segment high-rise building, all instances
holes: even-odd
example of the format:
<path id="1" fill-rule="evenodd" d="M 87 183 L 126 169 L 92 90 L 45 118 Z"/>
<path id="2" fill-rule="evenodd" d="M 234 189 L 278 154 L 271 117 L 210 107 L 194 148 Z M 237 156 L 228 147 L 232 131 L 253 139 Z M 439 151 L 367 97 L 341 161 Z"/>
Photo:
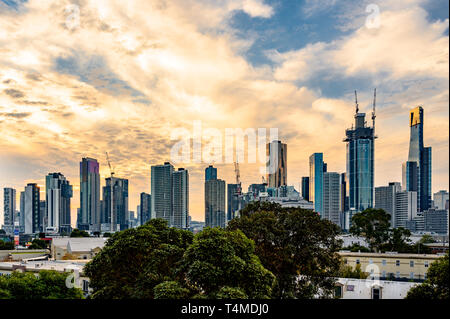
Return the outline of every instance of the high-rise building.
<path id="1" fill-rule="evenodd" d="M 182 229 L 189 229 L 189 176 L 188 171 L 183 168 L 178 168 L 178 170 L 173 172 L 172 177 L 172 198 L 173 220 L 173 224 L 170 226 Z"/>
<path id="2" fill-rule="evenodd" d="M 394 225 L 395 228 L 404 227 L 402 228 L 407 228 L 407 223 L 417 217 L 417 192 L 411 191 L 402 191 L 396 193 L 395 202 Z"/>
<path id="3" fill-rule="evenodd" d="M 20 228 L 20 232 L 23 233 L 25 228 L 25 191 L 22 191 L 20 194 L 20 217 L 19 222 Z"/>
<path id="4" fill-rule="evenodd" d="M 251 194 L 251 200 L 256 200 L 259 196 L 259 194 L 266 191 L 267 185 L 268 184 L 263 183 L 261 184 L 253 184 L 249 185 L 248 189 L 248 193 Z M 235 183 L 234 185 L 236 185 Z"/>
<path id="5" fill-rule="evenodd" d="M 45 218 L 45 231 L 48 232 L 70 234 L 71 230 L 71 200 L 73 193 L 72 186 L 61 173 L 49 173 L 46 177 L 46 213 L 44 214 Z"/>
<path id="6" fill-rule="evenodd" d="M 301 186 L 302 197 L 307 201 L 311 200 L 310 199 L 309 192 L 309 183 L 310 185 L 309 177 L 302 177 Z"/>
<path id="7" fill-rule="evenodd" d="M 211 165 L 209 165 L 205 170 L 205 181 L 210 180 L 218 179 L 217 178 L 217 168 L 215 168 Z"/>
<path id="8" fill-rule="evenodd" d="M 309 197 L 310 201 L 314 203 L 314 210 L 320 214 L 324 213 L 323 212 L 323 173 L 324 175 L 323 166 L 323 153 L 315 153 L 310 156 L 309 161 L 310 176 L 309 177 Z"/>
<path id="9" fill-rule="evenodd" d="M 13 232 L 15 223 L 16 199 L 16 190 L 12 188 L 4 188 L 4 227 L 8 234 L 12 236 Z"/>
<path id="10" fill-rule="evenodd" d="M 342 213 L 346 213 L 349 209 L 348 186 L 346 173 L 341 173 L 340 176 L 340 209 Z"/>
<path id="11" fill-rule="evenodd" d="M 273 141 L 266 145 L 266 153 L 268 157 L 267 168 L 266 166 L 268 187 L 276 188 L 287 185 L 287 145 L 279 141 Z"/>
<path id="12" fill-rule="evenodd" d="M 47 218 L 47 209 L 46 200 L 40 200 L 39 205 L 39 216 L 40 220 L 39 223 L 39 232 L 46 232 Z"/>
<path id="13" fill-rule="evenodd" d="M 103 203 L 108 224 L 110 224 L 110 231 L 114 232 L 120 230 L 124 230 L 128 228 L 129 223 L 128 200 L 129 195 L 128 192 L 128 179 L 119 178 L 115 177 L 110 177 L 105 179 L 106 185 L 103 189 Z"/>
<path id="14" fill-rule="evenodd" d="M 30 183 L 25 187 L 24 194 L 24 234 L 32 234 L 39 233 L 41 229 L 40 206 L 40 190 L 39 186 L 35 183 Z"/>
<path id="15" fill-rule="evenodd" d="M 449 214 L 448 210 L 444 210 L 434 209 L 431 208 L 423 212 L 424 220 L 424 225 L 425 231 L 431 232 L 435 232 L 444 235 L 448 235 L 448 214 Z"/>
<path id="16" fill-rule="evenodd" d="M 205 227 L 225 227 L 226 223 L 225 216 L 225 181 L 218 179 L 205 181 Z"/>
<path id="17" fill-rule="evenodd" d="M 339 226 L 341 225 L 340 222 L 340 177 L 339 173 L 331 172 L 325 172 L 323 176 L 323 211 L 321 215 L 322 218 L 327 219 Z"/>
<path id="18" fill-rule="evenodd" d="M 410 141 L 408 159 L 409 160 L 403 164 L 402 174 L 403 190 L 417 192 L 417 207 L 420 212 L 431 208 L 431 195 L 432 148 L 430 147 L 424 147 L 423 136 L 424 114 L 423 108 L 419 106 L 411 110 L 409 119 L 410 131 Z"/>
<path id="19" fill-rule="evenodd" d="M 169 226 L 173 224 L 172 196 L 172 176 L 174 168 L 169 162 L 165 162 L 164 165 L 156 165 L 151 167 L 151 193 L 152 197 L 151 204 L 152 209 L 151 210 L 152 218 L 161 218 L 167 221 Z"/>
<path id="20" fill-rule="evenodd" d="M 375 208 L 382 209 L 386 212 L 391 215 L 391 227 L 395 227 L 395 220 L 396 198 L 396 194 L 401 191 L 401 187 L 400 183 L 396 182 L 389 182 L 388 186 L 376 187 L 375 190 Z"/>
<path id="21" fill-rule="evenodd" d="M 144 192 L 143 191 L 140 195 L 140 203 L 139 207 L 140 211 L 140 219 L 141 225 L 143 225 L 148 222 L 151 218 L 151 195 Z"/>
<path id="22" fill-rule="evenodd" d="M 374 197 L 374 141 L 376 137 L 374 134 L 374 125 L 371 127 L 367 126 L 365 119 L 365 113 L 358 113 L 358 104 L 355 116 L 355 126 L 346 130 L 346 137 L 343 142 L 346 142 L 346 157 L 347 175 L 349 194 L 349 207 L 357 211 L 361 211 L 373 207 Z"/>
<path id="23" fill-rule="evenodd" d="M 81 230 L 90 230 L 94 232 L 100 232 L 101 230 L 100 194 L 100 185 L 99 164 L 96 159 L 88 158 L 83 158 L 80 164 L 80 213 L 77 222 L 77 228 Z"/>
<path id="24" fill-rule="evenodd" d="M 226 218 L 228 222 L 229 221 L 236 217 L 236 214 L 239 209 L 239 198 L 238 194 L 239 186 L 241 185 L 235 184 L 227 184 L 227 214 Z"/>
<path id="25" fill-rule="evenodd" d="M 449 199 L 449 193 L 445 190 L 441 190 L 438 192 L 434 193 L 433 197 L 434 205 L 435 206 L 437 210 L 445 210 L 446 208 L 446 203 Z"/>

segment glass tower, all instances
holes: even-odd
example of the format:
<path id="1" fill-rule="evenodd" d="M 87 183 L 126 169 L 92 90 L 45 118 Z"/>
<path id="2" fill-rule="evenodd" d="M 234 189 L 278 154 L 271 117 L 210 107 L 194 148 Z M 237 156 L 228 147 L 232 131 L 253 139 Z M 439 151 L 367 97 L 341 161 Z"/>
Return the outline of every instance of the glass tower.
<path id="1" fill-rule="evenodd" d="M 349 194 L 349 208 L 358 211 L 362 211 L 368 208 L 372 208 L 374 203 L 374 141 L 376 137 L 374 134 L 374 126 L 369 127 L 365 120 L 365 113 L 356 113 L 354 117 L 355 121 L 354 127 L 346 130 L 346 137 L 343 142 L 346 142 L 346 158 L 347 174 Z"/>
<path id="2" fill-rule="evenodd" d="M 151 212 L 152 218 L 161 218 L 167 221 L 168 225 L 173 225 L 172 194 L 172 175 L 175 168 L 169 162 L 165 162 L 164 165 L 156 165 L 151 167 L 151 193 L 152 197 L 151 204 Z"/>
<path id="3" fill-rule="evenodd" d="M 431 170 L 432 166 L 431 147 L 424 147 L 423 136 L 424 112 L 422 107 L 418 106 L 410 111 L 409 121 L 410 129 L 410 143 L 409 148 L 408 161 L 402 164 L 402 188 L 406 191 L 417 191 L 417 207 L 420 212 L 431 208 Z"/>
<path id="4" fill-rule="evenodd" d="M 188 171 L 183 168 L 179 168 L 178 170 L 173 172 L 172 177 L 172 194 L 173 198 L 172 202 L 173 212 L 173 223 L 172 227 L 176 227 L 182 229 L 189 229 L 189 176 Z"/>
<path id="5" fill-rule="evenodd" d="M 101 216 L 100 211 L 100 183 L 99 164 L 96 159 L 88 158 L 82 158 L 82 162 L 80 162 L 80 214 L 77 223 L 77 227 L 81 230 L 85 230 L 100 231 Z"/>
<path id="6" fill-rule="evenodd" d="M 309 161 L 310 172 L 309 183 L 309 200 L 314 203 L 314 210 L 320 214 L 324 213 L 323 212 L 323 178 L 324 170 L 323 153 L 315 153 L 310 156 Z"/>
<path id="7" fill-rule="evenodd" d="M 217 168 L 215 168 L 211 165 L 209 165 L 205 170 L 205 181 L 217 179 Z"/>
<path id="8" fill-rule="evenodd" d="M 73 190 L 68 180 L 60 173 L 49 173 L 46 177 L 46 226 L 45 231 L 63 234 L 62 233 L 70 234 L 71 230 L 71 206 L 70 202 L 73 194 Z"/>

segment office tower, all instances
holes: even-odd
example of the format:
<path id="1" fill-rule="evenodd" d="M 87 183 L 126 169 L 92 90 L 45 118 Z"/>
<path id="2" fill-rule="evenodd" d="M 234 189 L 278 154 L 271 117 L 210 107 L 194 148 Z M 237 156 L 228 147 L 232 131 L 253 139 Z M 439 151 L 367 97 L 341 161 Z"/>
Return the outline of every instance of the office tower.
<path id="1" fill-rule="evenodd" d="M 356 104 L 355 125 L 351 128 L 346 130 L 346 137 L 343 142 L 346 142 L 346 157 L 347 175 L 349 194 L 349 208 L 353 208 L 357 212 L 373 207 L 374 198 L 374 141 L 376 137 L 374 134 L 375 126 L 375 116 L 374 111 L 372 114 L 373 126 L 369 127 L 365 120 L 365 113 L 358 113 L 358 104 Z"/>
<path id="2" fill-rule="evenodd" d="M 394 226 L 396 228 L 402 227 L 405 228 L 407 227 L 407 222 L 417 217 L 417 192 L 411 191 L 402 191 L 396 193 L 395 200 Z"/>
<path id="3" fill-rule="evenodd" d="M 442 235 L 448 235 L 448 210 L 441 210 L 431 208 L 423 212 L 424 221 L 424 225 L 425 231 L 430 232 L 435 232 Z"/>
<path id="4" fill-rule="evenodd" d="M 211 165 L 209 165 L 205 170 L 205 181 L 210 180 L 218 179 L 217 178 L 217 168 L 215 168 Z"/>
<path id="5" fill-rule="evenodd" d="M 188 171 L 183 168 L 178 168 L 178 170 L 173 172 L 172 177 L 172 198 L 173 220 L 173 224 L 170 226 L 182 229 L 189 229 L 189 176 Z"/>
<path id="6" fill-rule="evenodd" d="M 433 197 L 434 203 L 434 207 L 438 210 L 445 210 L 446 208 L 446 203 L 449 199 L 449 194 L 448 192 L 444 190 L 440 190 L 439 192 L 435 193 L 434 193 Z"/>
<path id="7" fill-rule="evenodd" d="M 40 217 L 39 226 L 39 232 L 44 232 L 45 234 L 47 227 L 46 228 L 47 223 L 47 215 L 46 204 L 46 200 L 40 200 L 39 203 L 39 219 Z"/>
<path id="8" fill-rule="evenodd" d="M 24 194 L 24 234 L 32 234 L 39 233 L 41 225 L 40 224 L 40 188 L 34 183 L 30 183 L 25 187 Z"/>
<path id="9" fill-rule="evenodd" d="M 151 193 L 152 197 L 151 204 L 152 209 L 151 210 L 152 218 L 161 218 L 167 221 L 169 226 L 173 224 L 172 203 L 172 176 L 174 168 L 169 162 L 165 162 L 164 165 L 157 165 L 151 167 Z"/>
<path id="10" fill-rule="evenodd" d="M 309 192 L 309 183 L 310 185 L 309 177 L 302 177 L 301 187 L 302 197 L 307 201 L 311 200 L 310 199 Z"/>
<path id="11" fill-rule="evenodd" d="M 226 223 L 225 218 L 225 181 L 218 179 L 212 180 L 205 181 L 205 227 L 225 227 Z"/>
<path id="12" fill-rule="evenodd" d="M 262 184 L 253 184 L 249 185 L 248 189 L 248 193 L 251 195 L 251 200 L 256 200 L 259 196 L 259 194 L 266 191 L 267 186 L 268 185 L 264 183 Z"/>
<path id="13" fill-rule="evenodd" d="M 6 231 L 9 235 L 12 235 L 14 230 L 15 221 L 16 201 L 16 190 L 12 188 L 4 188 L 4 227 Z"/>
<path id="14" fill-rule="evenodd" d="M 81 230 L 89 230 L 97 232 L 101 232 L 100 195 L 100 185 L 99 164 L 96 159 L 88 158 L 83 158 L 80 164 L 80 217 L 77 221 L 77 227 Z"/>
<path id="15" fill-rule="evenodd" d="M 44 226 L 46 224 L 45 231 L 49 232 L 70 234 L 71 230 L 71 199 L 73 195 L 73 190 L 71 185 L 61 173 L 51 173 L 46 176 L 46 209 Z"/>
<path id="16" fill-rule="evenodd" d="M 129 180 L 115 177 L 110 177 L 105 179 L 106 185 L 103 189 L 103 198 L 105 213 L 107 219 L 106 221 L 110 226 L 110 231 L 114 232 L 124 230 L 128 228 L 129 221 L 128 204 L 128 181 Z"/>
<path id="17" fill-rule="evenodd" d="M 25 193 L 23 190 L 20 194 L 20 218 L 19 220 L 20 230 L 23 234 L 25 227 Z"/>
<path id="18" fill-rule="evenodd" d="M 341 173 L 340 176 L 340 208 L 341 212 L 347 212 L 349 209 L 348 187 L 348 186 L 346 173 Z"/>
<path id="19" fill-rule="evenodd" d="M 278 141 L 273 141 L 266 145 L 266 153 L 268 157 L 267 168 L 266 166 L 267 173 L 267 177 L 268 187 L 272 187 L 276 188 L 287 184 L 287 145 Z"/>
<path id="20" fill-rule="evenodd" d="M 324 162 L 323 165 L 323 172 L 326 173 L 327 171 L 327 163 Z"/>
<path id="21" fill-rule="evenodd" d="M 310 156 L 309 161 L 310 174 L 309 181 L 309 197 L 310 201 L 314 203 L 314 210 L 320 214 L 322 214 L 323 210 L 323 153 L 315 153 Z"/>
<path id="22" fill-rule="evenodd" d="M 423 211 L 431 207 L 431 180 L 432 160 L 431 156 L 432 151 L 431 147 L 424 147 L 423 136 L 424 114 L 423 108 L 419 106 L 410 111 L 409 126 L 410 124 L 410 143 L 409 148 L 408 161 L 402 165 L 402 174 L 403 190 L 417 192 L 417 206 L 419 211 Z"/>
<path id="23" fill-rule="evenodd" d="M 340 226 L 340 177 L 339 173 L 331 172 L 325 172 L 323 176 L 323 212 L 321 216 L 322 218 L 327 219 L 339 226 Z"/>
<path id="24" fill-rule="evenodd" d="M 389 182 L 388 186 L 376 187 L 375 190 L 375 208 L 382 209 L 386 212 L 391 215 L 391 227 L 395 228 L 395 216 L 396 198 L 396 194 L 401 191 L 401 187 L 400 183 L 396 182 Z"/>
<path id="25" fill-rule="evenodd" d="M 236 214 L 239 209 L 239 198 L 238 194 L 239 186 L 238 184 L 228 184 L 227 187 L 227 221 L 229 221 L 236 217 Z"/>
<path id="26" fill-rule="evenodd" d="M 143 191 L 140 195 L 140 206 L 139 204 L 140 210 L 140 219 L 141 225 L 143 225 L 148 222 L 151 218 L 151 195 L 144 192 Z"/>

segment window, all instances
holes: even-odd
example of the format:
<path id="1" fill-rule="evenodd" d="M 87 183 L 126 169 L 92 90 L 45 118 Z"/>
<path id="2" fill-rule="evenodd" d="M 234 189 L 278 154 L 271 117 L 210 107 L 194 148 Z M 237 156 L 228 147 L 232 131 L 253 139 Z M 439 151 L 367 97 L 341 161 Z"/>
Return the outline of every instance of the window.
<path id="1" fill-rule="evenodd" d="M 414 261 L 410 261 L 410 267 L 414 267 Z"/>
<path id="2" fill-rule="evenodd" d="M 82 289 L 84 292 L 88 292 L 89 286 L 89 282 L 87 280 L 83 280 L 83 285 Z"/>
<path id="3" fill-rule="evenodd" d="M 373 264 L 373 260 L 371 259 L 369 259 L 369 264 Z"/>
<path id="4" fill-rule="evenodd" d="M 428 279 L 427 278 L 427 273 L 424 273 L 424 280 Z"/>
<path id="5" fill-rule="evenodd" d="M 414 279 L 414 272 L 410 272 L 410 279 Z"/>
<path id="6" fill-rule="evenodd" d="M 347 291 L 354 291 L 354 285 L 347 285 Z"/>
<path id="7" fill-rule="evenodd" d="M 400 266 L 400 260 L 396 260 L 396 266 Z"/>
<path id="8" fill-rule="evenodd" d="M 429 262 L 428 261 L 424 261 L 424 265 L 427 269 L 429 265 Z"/>
<path id="9" fill-rule="evenodd" d="M 385 264 L 387 264 L 385 259 L 382 260 L 382 265 L 385 266 L 387 265 Z"/>
<path id="10" fill-rule="evenodd" d="M 381 299 L 380 296 L 381 298 L 381 293 L 380 288 L 372 288 L 372 299 Z"/>
<path id="11" fill-rule="evenodd" d="M 398 270 L 396 273 L 396 278 L 400 278 L 400 273 Z"/>
<path id="12" fill-rule="evenodd" d="M 382 278 L 386 278 L 386 271 L 383 271 L 382 274 Z"/>
<path id="13" fill-rule="evenodd" d="M 336 286 L 335 289 L 335 297 L 340 298 L 342 298 L 342 287 L 340 286 Z"/>
<path id="14" fill-rule="evenodd" d="M 360 260 L 358 259 L 356 259 L 356 264 L 359 265 L 360 264 Z"/>

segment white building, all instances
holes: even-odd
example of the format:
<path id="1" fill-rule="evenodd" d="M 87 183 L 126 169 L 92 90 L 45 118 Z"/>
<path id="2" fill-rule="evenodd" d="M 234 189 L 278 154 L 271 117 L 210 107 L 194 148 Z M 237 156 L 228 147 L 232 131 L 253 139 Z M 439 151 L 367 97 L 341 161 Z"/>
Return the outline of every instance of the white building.
<path id="1" fill-rule="evenodd" d="M 419 283 L 392 281 L 364 279 L 339 278 L 336 285 L 335 295 L 342 299 L 404 299 L 410 289 Z"/>
<path id="2" fill-rule="evenodd" d="M 446 203 L 449 199 L 449 194 L 448 192 L 444 190 L 440 190 L 439 192 L 433 194 L 434 205 L 437 209 L 438 210 L 446 210 Z"/>

